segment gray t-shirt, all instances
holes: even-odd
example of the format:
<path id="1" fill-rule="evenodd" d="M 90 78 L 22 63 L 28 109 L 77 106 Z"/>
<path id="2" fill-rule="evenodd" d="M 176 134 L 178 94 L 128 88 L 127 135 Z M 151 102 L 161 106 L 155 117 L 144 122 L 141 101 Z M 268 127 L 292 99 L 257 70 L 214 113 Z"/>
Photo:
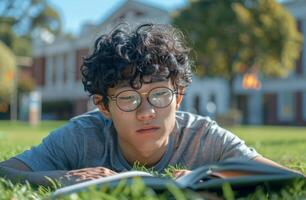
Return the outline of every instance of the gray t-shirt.
<path id="1" fill-rule="evenodd" d="M 105 119 L 99 111 L 96 110 L 71 119 L 66 125 L 51 132 L 47 137 L 43 139 L 42 143 L 16 156 L 16 158 L 23 162 L 34 171 L 63 170 L 69 170 L 90 167 L 104 166 L 117 172 L 126 171 L 130 170 L 132 166 L 125 160 L 120 150 L 117 139 L 117 135 L 111 120 Z M 176 126 L 170 135 L 169 142 L 167 149 L 160 161 L 154 166 L 155 170 L 161 171 L 169 165 L 179 165 L 191 170 L 206 164 L 209 164 L 232 157 L 242 157 L 251 159 L 259 155 L 254 149 L 247 147 L 243 141 L 230 132 L 218 126 L 217 123 L 208 118 L 186 112 L 177 111 L 176 116 Z"/>

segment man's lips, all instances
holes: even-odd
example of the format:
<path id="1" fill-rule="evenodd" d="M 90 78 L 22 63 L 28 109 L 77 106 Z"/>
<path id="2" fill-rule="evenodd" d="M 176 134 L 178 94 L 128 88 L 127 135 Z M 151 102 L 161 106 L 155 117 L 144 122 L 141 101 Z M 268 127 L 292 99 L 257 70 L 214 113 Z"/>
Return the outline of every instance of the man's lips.
<path id="1" fill-rule="evenodd" d="M 136 132 L 139 133 L 150 133 L 155 131 L 161 128 L 157 126 L 144 126 L 146 127 L 142 127 L 142 128 L 137 130 Z"/>

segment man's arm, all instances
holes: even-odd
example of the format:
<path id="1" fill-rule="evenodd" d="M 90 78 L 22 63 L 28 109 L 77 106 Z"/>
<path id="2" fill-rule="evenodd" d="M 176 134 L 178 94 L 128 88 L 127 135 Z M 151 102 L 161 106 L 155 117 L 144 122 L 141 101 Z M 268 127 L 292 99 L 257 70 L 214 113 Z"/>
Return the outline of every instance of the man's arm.
<path id="1" fill-rule="evenodd" d="M 16 169 L 23 171 L 32 171 L 29 167 L 19 160 L 15 158 L 11 158 L 2 162 L 0 162 L 0 166 L 3 166 Z"/>
<path id="2" fill-rule="evenodd" d="M 73 180 L 75 180 L 71 177 L 68 181 L 68 178 L 64 179 L 65 178 L 61 178 L 68 172 L 64 170 L 46 171 L 38 172 L 34 172 L 26 165 L 22 162 L 17 159 L 13 158 L 10 159 L 0 163 L 0 177 L 7 179 L 13 182 L 14 183 L 23 183 L 28 182 L 35 186 L 41 185 L 44 186 L 52 186 L 52 183 L 45 177 L 48 177 L 54 180 L 60 180 L 61 184 L 66 185 L 73 184 Z"/>
<path id="3" fill-rule="evenodd" d="M 8 160 L 0 163 L 0 177 L 10 180 L 14 183 L 23 183 L 28 182 L 35 186 L 48 186 L 52 187 L 53 185 L 49 178 L 57 181 L 63 186 L 70 185 L 88 180 L 95 179 L 102 177 L 105 177 L 113 175 L 118 173 L 104 167 L 87 168 L 75 170 L 70 171 L 64 170 L 44 171 L 34 172 L 27 166 L 22 162 L 14 158 Z"/>
<path id="4" fill-rule="evenodd" d="M 288 168 L 273 161 L 269 159 L 262 156 L 258 156 L 256 157 L 252 160 L 256 160 L 255 161 L 270 165 L 281 168 L 287 170 L 300 174 L 304 175 L 305 177 L 305 175 L 298 171 Z"/>
<path id="5" fill-rule="evenodd" d="M 255 161 L 270 165 L 281 168 L 285 169 L 289 169 L 273 161 L 262 156 L 258 156 L 256 157 L 252 160 L 256 160 Z"/>

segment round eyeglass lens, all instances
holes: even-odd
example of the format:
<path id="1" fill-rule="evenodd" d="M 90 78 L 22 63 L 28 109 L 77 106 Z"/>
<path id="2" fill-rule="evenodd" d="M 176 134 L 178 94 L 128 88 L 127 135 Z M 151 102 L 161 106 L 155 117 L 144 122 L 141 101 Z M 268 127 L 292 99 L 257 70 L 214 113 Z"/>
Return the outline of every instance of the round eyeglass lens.
<path id="1" fill-rule="evenodd" d="M 121 110 L 126 111 L 130 111 L 134 110 L 138 107 L 141 102 L 141 98 L 139 94 L 136 91 L 130 90 L 126 91 L 124 91 L 118 94 L 116 99 L 117 101 L 117 105 Z"/>
<path id="2" fill-rule="evenodd" d="M 150 91 L 148 99 L 151 104 L 156 107 L 161 108 L 168 106 L 172 101 L 173 97 L 173 91 L 171 89 L 167 88 L 156 88 Z"/>

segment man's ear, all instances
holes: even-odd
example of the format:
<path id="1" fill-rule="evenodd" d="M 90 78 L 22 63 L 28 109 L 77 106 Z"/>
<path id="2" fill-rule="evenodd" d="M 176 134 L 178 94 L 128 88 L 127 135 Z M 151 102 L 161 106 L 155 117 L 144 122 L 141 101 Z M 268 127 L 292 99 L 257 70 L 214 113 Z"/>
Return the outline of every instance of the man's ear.
<path id="1" fill-rule="evenodd" d="M 105 105 L 102 100 L 103 98 L 102 96 L 98 95 L 94 95 L 93 98 L 94 104 L 98 107 L 99 111 L 103 114 L 103 116 L 109 119 L 111 119 L 111 114 L 109 110 L 108 106 Z"/>
<path id="2" fill-rule="evenodd" d="M 176 96 L 176 110 L 178 110 L 181 103 L 182 102 L 185 90 L 185 88 L 180 87 L 178 90 L 178 94 Z"/>

